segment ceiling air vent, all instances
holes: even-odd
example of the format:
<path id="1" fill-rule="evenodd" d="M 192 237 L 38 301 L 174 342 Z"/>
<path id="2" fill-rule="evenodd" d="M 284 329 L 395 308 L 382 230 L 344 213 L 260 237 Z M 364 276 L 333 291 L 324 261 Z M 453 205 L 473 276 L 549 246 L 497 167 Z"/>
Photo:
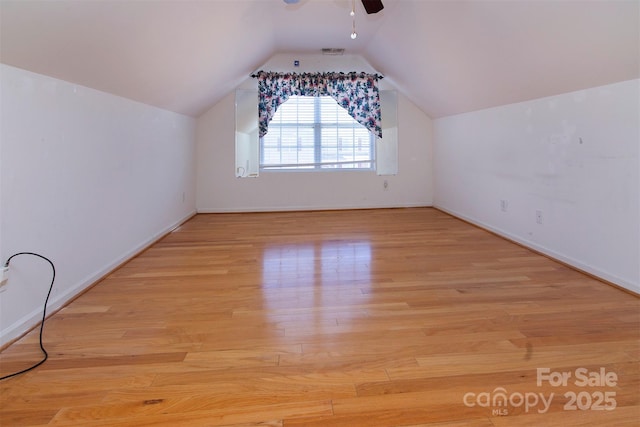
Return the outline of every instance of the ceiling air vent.
<path id="1" fill-rule="evenodd" d="M 345 49 L 343 48 L 322 48 L 322 53 L 325 55 L 343 55 Z"/>

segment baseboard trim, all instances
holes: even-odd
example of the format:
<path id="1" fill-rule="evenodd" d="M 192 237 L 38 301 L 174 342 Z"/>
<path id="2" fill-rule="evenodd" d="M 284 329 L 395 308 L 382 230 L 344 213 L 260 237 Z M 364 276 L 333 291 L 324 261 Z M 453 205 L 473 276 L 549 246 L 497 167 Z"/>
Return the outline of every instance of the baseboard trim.
<path id="1" fill-rule="evenodd" d="M 497 227 L 492 226 L 460 213 L 437 205 L 432 206 L 438 210 L 476 227 L 534 252 L 599 281 L 636 297 L 640 297 L 640 289 L 636 290 L 637 285 L 603 271 L 594 268 L 586 265 L 572 258 L 556 252 L 550 249 L 519 237 Z"/>
<path id="2" fill-rule="evenodd" d="M 198 212 L 192 211 L 190 213 L 170 225 L 143 242 L 139 245 L 107 265 L 106 267 L 89 276 L 82 280 L 75 286 L 50 301 L 47 307 L 47 319 L 57 313 L 83 294 L 88 291 L 99 283 L 112 273 L 145 251 L 150 247 L 195 216 Z M 40 325 L 42 318 L 42 309 L 39 308 L 18 320 L 1 332 L 0 337 L 0 352 L 22 338 Z"/>
<path id="3" fill-rule="evenodd" d="M 310 211 L 324 211 L 347 210 L 359 210 L 382 209 L 407 208 L 414 208 L 433 207 L 433 205 L 429 203 L 417 203 L 415 204 L 396 204 L 371 206 L 361 205 L 339 206 L 290 206 L 264 207 L 216 208 L 198 208 L 196 212 L 200 214 L 223 213 L 240 213 L 263 212 L 287 212 Z"/>

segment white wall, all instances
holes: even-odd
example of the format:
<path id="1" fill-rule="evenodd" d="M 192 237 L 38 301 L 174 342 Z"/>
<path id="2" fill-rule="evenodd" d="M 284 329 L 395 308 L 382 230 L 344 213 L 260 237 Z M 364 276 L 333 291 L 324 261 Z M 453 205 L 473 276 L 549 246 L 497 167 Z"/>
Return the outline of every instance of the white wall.
<path id="1" fill-rule="evenodd" d="M 365 208 L 386 207 L 430 206 L 432 202 L 432 120 L 405 97 L 398 93 L 398 174 L 394 176 L 377 176 L 375 172 L 368 171 L 286 172 L 261 172 L 259 178 L 235 178 L 235 157 L 234 92 L 230 94 L 197 119 L 197 212 L 254 211 Z M 359 57 L 327 57 L 320 55 L 290 55 L 278 54 L 260 69 L 274 71 L 375 71 Z M 257 87 L 256 79 L 248 79 L 241 87 Z M 291 67 L 294 59 L 300 59 L 301 65 L 299 69 Z M 383 185 L 385 179 L 389 183 L 386 191 Z M 393 89 L 382 84 L 383 89 Z"/>
<path id="2" fill-rule="evenodd" d="M 37 252 L 50 258 L 56 266 L 57 275 L 48 311 L 53 311 L 112 269 L 195 212 L 195 120 L 187 117 L 90 89 L 0 64 L 1 109 L 0 234 L 2 239 L 0 257 L 3 264 L 11 254 L 23 251 Z M 36 258 L 22 256 L 12 259 L 8 284 L 0 294 L 0 345 L 7 343 L 38 323 L 50 278 L 50 269 L 47 263 Z"/>
<path id="3" fill-rule="evenodd" d="M 435 206 L 636 292 L 640 292 L 640 162 L 639 157 L 640 135 L 640 80 L 633 80 L 591 89 L 434 120 Z M 536 222 L 536 210 L 542 211 L 542 225 Z M 501 200 L 507 201 L 507 212 L 501 211 Z"/>

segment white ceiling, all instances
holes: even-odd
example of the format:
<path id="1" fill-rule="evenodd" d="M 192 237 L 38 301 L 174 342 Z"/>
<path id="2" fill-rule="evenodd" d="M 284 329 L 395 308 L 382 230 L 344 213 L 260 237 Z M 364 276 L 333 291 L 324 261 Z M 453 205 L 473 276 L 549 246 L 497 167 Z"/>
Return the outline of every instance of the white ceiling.
<path id="1" fill-rule="evenodd" d="M 441 117 L 640 77 L 640 2 L 636 0 L 543 1 L 539 0 L 467 1 L 383 0 L 386 9 L 375 15 L 367 15 L 357 0 L 357 40 L 351 40 L 350 0 L 302 0 L 296 5 L 287 5 L 281 0 L 105 0 L 101 1 L 75 0 L 0 0 L 0 62 L 196 117 L 206 111 L 276 53 L 318 53 L 322 47 L 345 47 L 347 53 L 361 55 L 431 117 Z"/>

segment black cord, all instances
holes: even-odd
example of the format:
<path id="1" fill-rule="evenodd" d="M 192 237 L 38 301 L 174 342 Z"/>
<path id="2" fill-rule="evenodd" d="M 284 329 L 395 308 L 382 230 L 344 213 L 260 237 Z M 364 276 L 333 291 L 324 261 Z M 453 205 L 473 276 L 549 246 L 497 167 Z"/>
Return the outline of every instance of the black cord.
<path id="1" fill-rule="evenodd" d="M 48 354 L 43 345 L 43 331 L 46 315 L 47 304 L 52 291 L 56 273 L 54 263 L 43 255 L 31 252 L 21 252 L 10 256 L 3 267 L 8 267 L 11 260 L 15 257 L 21 255 L 30 255 L 38 257 L 47 261 L 52 266 L 52 278 L 50 286 L 44 303 L 42 320 L 40 325 L 39 340 L 40 349 L 44 355 L 43 359 L 32 366 L 23 370 L 1 377 L 0 376 L 0 381 L 25 373 L 34 369 L 43 364 L 48 358 Z"/>

